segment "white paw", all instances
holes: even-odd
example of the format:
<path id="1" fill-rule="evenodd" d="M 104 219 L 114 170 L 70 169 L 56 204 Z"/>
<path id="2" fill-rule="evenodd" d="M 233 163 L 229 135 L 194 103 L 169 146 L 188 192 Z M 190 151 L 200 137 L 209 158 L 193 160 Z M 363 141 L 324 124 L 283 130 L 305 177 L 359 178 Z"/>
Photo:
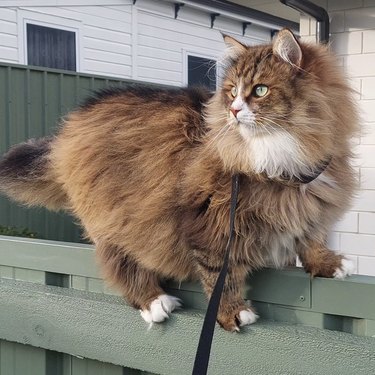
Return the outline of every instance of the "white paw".
<path id="1" fill-rule="evenodd" d="M 150 305 L 150 309 L 140 310 L 142 318 L 148 323 L 152 324 L 154 322 L 162 322 L 166 319 L 169 318 L 169 314 L 175 309 L 181 306 L 181 303 L 179 299 L 175 297 L 168 295 L 164 294 L 160 295 L 156 299 L 152 301 Z"/>
<path id="2" fill-rule="evenodd" d="M 335 277 L 333 278 L 342 279 L 346 277 L 346 276 L 350 276 L 354 271 L 355 270 L 355 266 L 353 262 L 350 260 L 344 257 L 341 262 L 341 267 L 337 268 L 333 276 Z"/>
<path id="3" fill-rule="evenodd" d="M 244 310 L 240 311 L 239 316 L 239 320 L 240 326 L 248 325 L 251 324 L 255 323 L 259 316 L 249 309 Z"/>

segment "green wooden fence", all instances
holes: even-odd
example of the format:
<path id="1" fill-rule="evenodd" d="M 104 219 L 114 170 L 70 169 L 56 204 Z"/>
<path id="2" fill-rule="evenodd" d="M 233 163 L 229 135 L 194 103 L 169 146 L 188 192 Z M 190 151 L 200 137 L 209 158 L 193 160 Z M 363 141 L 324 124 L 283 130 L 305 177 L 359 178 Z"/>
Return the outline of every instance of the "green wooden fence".
<path id="1" fill-rule="evenodd" d="M 164 374 L 177 375 L 190 374 L 206 305 L 206 301 L 199 285 L 194 283 L 166 284 L 167 291 L 183 299 L 184 307 L 163 324 L 155 324 L 150 330 L 137 311 L 127 306 L 118 295 L 104 286 L 95 265 L 93 247 L 89 245 L 6 237 L 0 235 L 0 375 L 91 375 Z M 238 375 L 248 374 L 359 375 L 375 375 L 375 277 L 353 276 L 345 280 L 317 278 L 313 280 L 301 270 L 292 268 L 285 271 L 265 270 L 249 278 L 246 298 L 252 299 L 262 319 L 239 334 L 229 333 L 217 327 L 215 334 L 209 373 L 213 375 L 229 374 Z"/>
<path id="2" fill-rule="evenodd" d="M 60 118 L 74 108 L 95 90 L 108 86 L 123 86 L 132 81 L 121 80 L 113 78 L 61 71 L 43 68 L 33 68 L 26 66 L 0 63 L 0 155 L 12 145 L 26 140 L 54 133 L 58 127 Z M 27 209 L 10 202 L 6 198 L 0 197 L 0 226 L 13 226 L 25 228 L 37 233 L 39 238 L 68 241 L 81 241 L 80 230 L 72 218 L 63 213 L 52 213 L 42 208 L 38 209 Z"/>
<path id="3" fill-rule="evenodd" d="M 169 292 L 184 299 L 184 309 L 173 314 L 170 320 L 149 330 L 136 311 L 125 304 L 121 298 L 105 287 L 97 271 L 93 256 L 94 248 L 84 244 L 25 239 L 0 236 L 0 375 L 67 375 L 190 374 L 206 302 L 199 285 L 191 283 L 165 285 Z M 341 374 L 375 374 L 375 277 L 354 276 L 345 280 L 335 280 L 319 278 L 312 280 L 302 270 L 290 269 L 286 271 L 266 270 L 254 275 L 249 279 L 246 297 L 252 299 L 263 319 L 240 334 L 230 334 L 218 328 L 215 336 L 209 374 Z M 109 85 L 126 85 L 129 81 L 0 63 L 0 152 L 4 152 L 12 144 L 54 132 L 61 116 L 73 108 L 93 90 Z M 26 227 L 44 238 L 76 242 L 80 240 L 80 230 L 68 215 L 50 213 L 45 210 L 22 208 L 0 198 L 0 225 Z"/>

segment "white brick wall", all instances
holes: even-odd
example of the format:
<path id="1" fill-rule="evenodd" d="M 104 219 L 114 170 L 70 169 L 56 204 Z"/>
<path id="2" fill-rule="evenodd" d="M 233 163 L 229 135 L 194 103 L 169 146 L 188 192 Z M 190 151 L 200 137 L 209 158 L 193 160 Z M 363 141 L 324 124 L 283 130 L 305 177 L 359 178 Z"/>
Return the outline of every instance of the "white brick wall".
<path id="1" fill-rule="evenodd" d="M 375 275 L 375 0 L 318 0 L 314 2 L 327 9 L 331 20 L 331 48 L 337 55 L 351 78 L 352 86 L 358 92 L 355 96 L 361 112 L 362 122 L 362 135 L 356 148 L 358 156 L 355 163 L 359 170 L 360 190 L 351 209 L 340 222 L 335 225 L 329 239 L 329 244 L 332 249 L 346 254 L 356 263 L 358 274 Z M 306 40 L 314 40 L 315 30 L 315 22 L 307 17 L 301 16 L 301 36 Z"/>

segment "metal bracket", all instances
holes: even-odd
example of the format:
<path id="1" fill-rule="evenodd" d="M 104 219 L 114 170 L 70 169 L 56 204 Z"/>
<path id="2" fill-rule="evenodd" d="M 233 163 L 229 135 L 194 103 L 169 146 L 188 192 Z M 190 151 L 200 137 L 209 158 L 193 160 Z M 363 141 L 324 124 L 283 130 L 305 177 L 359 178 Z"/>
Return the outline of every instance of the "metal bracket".
<path id="1" fill-rule="evenodd" d="M 176 3 L 174 4 L 175 8 L 175 14 L 174 18 L 177 19 L 179 11 L 181 8 L 182 7 L 186 4 L 183 3 Z"/>
<path id="2" fill-rule="evenodd" d="M 212 13 L 210 14 L 211 20 L 211 26 L 209 27 L 213 28 L 216 17 L 220 16 L 220 13 Z"/>
<path id="3" fill-rule="evenodd" d="M 279 32 L 279 30 L 273 29 L 270 31 L 271 37 L 271 41 L 273 39 L 275 35 Z"/>
<path id="4" fill-rule="evenodd" d="M 242 34 L 244 37 L 247 27 L 253 23 L 249 22 L 243 22 L 242 25 Z"/>

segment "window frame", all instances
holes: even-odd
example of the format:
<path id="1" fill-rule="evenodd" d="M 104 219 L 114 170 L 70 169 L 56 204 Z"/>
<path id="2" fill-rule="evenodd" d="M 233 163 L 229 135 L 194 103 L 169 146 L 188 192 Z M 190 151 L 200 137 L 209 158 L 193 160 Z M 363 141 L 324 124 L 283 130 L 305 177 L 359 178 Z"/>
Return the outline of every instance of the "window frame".
<path id="1" fill-rule="evenodd" d="M 18 10 L 17 14 L 18 18 L 19 36 L 19 60 L 20 64 L 29 65 L 27 59 L 27 24 L 31 24 L 44 27 L 47 27 L 59 30 L 74 32 L 75 36 L 76 72 L 82 72 L 82 55 L 80 47 L 82 44 L 81 22 L 56 16 L 24 10 Z M 45 69 L 51 69 L 50 67 Z"/>
<path id="2" fill-rule="evenodd" d="M 185 50 L 184 48 L 183 53 L 183 67 L 182 65 L 183 73 L 183 86 L 188 86 L 188 57 L 190 56 L 207 59 L 216 61 L 216 86 L 215 91 L 219 86 L 219 72 L 220 68 L 218 62 L 218 58 L 217 56 L 208 54 L 202 51 L 202 52 L 195 50 Z"/>

